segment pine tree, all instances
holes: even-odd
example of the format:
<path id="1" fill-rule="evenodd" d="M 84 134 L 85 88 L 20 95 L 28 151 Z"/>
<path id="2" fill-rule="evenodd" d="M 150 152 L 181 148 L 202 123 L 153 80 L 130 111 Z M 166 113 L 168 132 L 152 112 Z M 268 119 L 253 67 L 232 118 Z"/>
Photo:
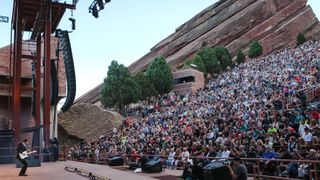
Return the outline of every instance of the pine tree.
<path id="1" fill-rule="evenodd" d="M 139 86 L 134 80 L 131 76 L 131 75 L 128 69 L 122 64 L 119 65 L 117 61 L 113 60 L 108 68 L 108 71 L 107 76 L 104 80 L 104 82 L 102 92 L 102 102 L 105 106 L 110 108 L 114 107 L 118 107 L 120 111 L 121 112 L 125 106 L 125 105 L 138 101 L 141 95 L 140 93 L 141 91 Z"/>
<path id="2" fill-rule="evenodd" d="M 146 71 L 146 75 L 149 80 L 153 83 L 155 88 L 161 95 L 169 92 L 172 90 L 174 82 L 172 73 L 171 68 L 166 61 L 164 57 L 160 56 L 156 58 L 155 58 L 148 67 Z"/>

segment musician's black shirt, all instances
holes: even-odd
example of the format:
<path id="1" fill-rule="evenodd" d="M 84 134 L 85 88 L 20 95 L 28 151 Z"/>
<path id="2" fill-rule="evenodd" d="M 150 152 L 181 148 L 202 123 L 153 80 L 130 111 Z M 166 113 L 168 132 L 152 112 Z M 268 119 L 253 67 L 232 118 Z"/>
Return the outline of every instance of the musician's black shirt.
<path id="1" fill-rule="evenodd" d="M 23 143 L 19 143 L 17 147 L 17 158 L 20 159 L 19 154 L 20 153 L 21 153 L 27 150 L 24 144 Z"/>

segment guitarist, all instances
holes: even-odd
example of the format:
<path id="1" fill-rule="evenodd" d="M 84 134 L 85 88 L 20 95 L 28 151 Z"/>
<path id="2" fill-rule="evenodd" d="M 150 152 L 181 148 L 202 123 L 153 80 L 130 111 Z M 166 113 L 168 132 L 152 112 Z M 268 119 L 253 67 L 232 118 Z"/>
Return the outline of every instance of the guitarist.
<path id="1" fill-rule="evenodd" d="M 19 160 L 23 165 L 23 166 L 19 174 L 19 176 L 28 176 L 25 173 L 27 169 L 28 165 L 27 161 L 25 159 L 21 159 L 19 153 L 22 153 L 26 151 L 27 150 L 27 146 L 29 143 L 30 142 L 26 139 L 24 139 L 23 142 L 18 144 L 17 149 L 17 158 L 16 156 L 17 160 Z"/>

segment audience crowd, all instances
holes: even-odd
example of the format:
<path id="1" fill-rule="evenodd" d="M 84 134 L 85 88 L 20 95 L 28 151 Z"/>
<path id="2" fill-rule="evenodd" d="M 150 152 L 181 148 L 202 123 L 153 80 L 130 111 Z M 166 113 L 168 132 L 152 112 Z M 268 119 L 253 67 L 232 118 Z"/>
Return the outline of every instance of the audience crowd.
<path id="1" fill-rule="evenodd" d="M 320 43 L 311 41 L 295 48 L 287 48 L 263 57 L 252 59 L 214 77 L 208 79 L 205 87 L 194 94 L 188 93 L 183 94 L 171 93 L 132 105 L 127 109 L 128 115 L 122 126 L 108 135 L 101 136 L 97 142 L 87 142 L 70 149 L 70 156 L 77 158 L 95 157 L 98 162 L 102 154 L 128 154 L 132 161 L 138 160 L 141 154 L 157 156 L 163 156 L 168 167 L 175 168 L 183 166 L 188 162 L 192 163 L 192 157 L 203 158 L 213 157 L 224 158 L 234 157 L 261 158 L 261 168 L 264 174 L 294 177 L 302 177 L 308 174 L 309 164 L 292 162 L 288 163 L 281 163 L 269 160 L 276 159 L 284 159 L 317 160 L 320 156 L 320 146 L 319 142 L 320 130 L 320 113 L 318 99 L 320 76 Z M 252 173 L 253 162 L 246 162 L 247 170 Z M 314 91 L 315 100 L 306 93 L 310 91 Z"/>

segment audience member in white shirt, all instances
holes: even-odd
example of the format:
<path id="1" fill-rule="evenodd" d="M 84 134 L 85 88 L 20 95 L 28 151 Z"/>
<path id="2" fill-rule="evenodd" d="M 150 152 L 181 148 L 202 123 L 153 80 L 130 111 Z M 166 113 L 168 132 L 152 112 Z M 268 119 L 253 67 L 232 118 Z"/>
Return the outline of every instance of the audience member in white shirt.
<path id="1" fill-rule="evenodd" d="M 311 143 L 312 139 L 312 135 L 309 130 L 310 129 L 306 128 L 304 130 L 305 132 L 302 136 L 305 141 L 305 142 L 310 143 Z"/>
<path id="2" fill-rule="evenodd" d="M 300 123 L 299 128 L 298 132 L 299 130 L 299 135 L 302 136 L 305 134 L 305 128 L 309 128 L 309 125 L 305 124 L 305 120 L 302 120 Z"/>
<path id="3" fill-rule="evenodd" d="M 222 153 L 221 158 L 229 158 L 230 155 L 230 151 L 229 151 L 227 146 L 224 146 Z"/>

